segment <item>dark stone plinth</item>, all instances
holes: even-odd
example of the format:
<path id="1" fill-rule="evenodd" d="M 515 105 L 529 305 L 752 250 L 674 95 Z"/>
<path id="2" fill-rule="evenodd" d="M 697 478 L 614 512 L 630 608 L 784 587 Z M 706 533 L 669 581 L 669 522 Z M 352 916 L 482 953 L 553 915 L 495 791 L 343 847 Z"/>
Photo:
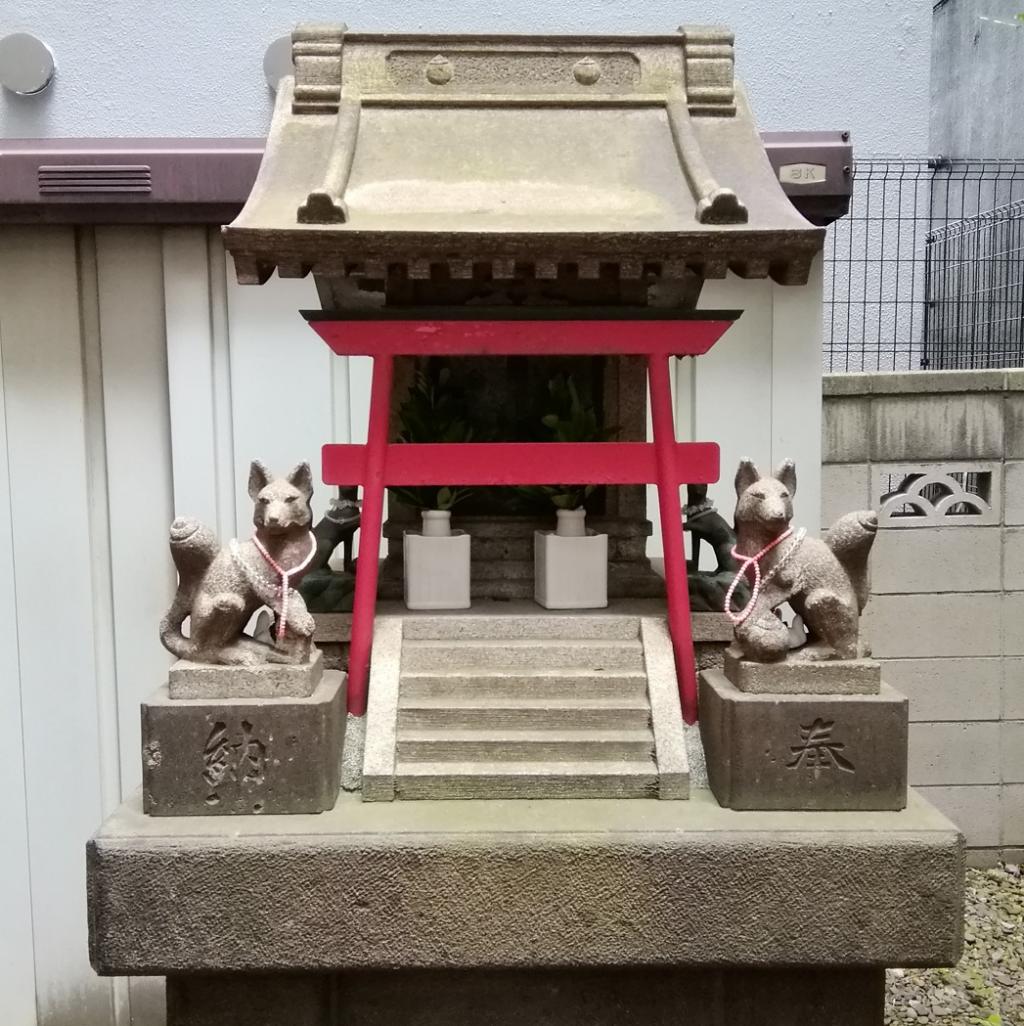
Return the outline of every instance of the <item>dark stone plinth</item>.
<path id="1" fill-rule="evenodd" d="M 143 793 L 145 812 L 153 816 L 202 816 L 316 813 L 333 807 L 340 785 L 340 764 L 344 731 L 343 690 L 344 674 L 329 670 L 308 698 L 171 699 L 166 685 L 158 690 L 142 706 Z"/>
<path id="2" fill-rule="evenodd" d="M 700 674 L 700 727 L 711 790 L 725 808 L 740 810 L 900 810 L 907 802 L 908 703 L 905 697 L 883 683 L 877 695 L 788 695 L 741 692 L 720 671 L 709 670 Z"/>
<path id="3" fill-rule="evenodd" d="M 608 967 L 852 968 L 955 964 L 962 942 L 963 842 L 956 827 L 915 793 L 903 812 L 739 813 L 722 809 L 707 790 L 694 789 L 688 803 L 651 800 L 443 801 L 367 803 L 342 792 L 334 809 L 319 816 L 154 819 L 143 815 L 138 799 L 125 804 L 109 819 L 87 848 L 91 963 L 102 975 L 204 973 L 327 972 L 360 969 L 553 968 Z"/>
<path id="4" fill-rule="evenodd" d="M 750 1026 L 792 1026 L 795 1022 L 833 1026 L 882 1026 L 885 970 L 686 970 L 649 968 L 610 970 L 420 970 L 401 973 L 355 972 L 342 974 L 181 976 L 168 978 L 168 1026 L 384 1026 L 451 1026 L 465 1022 L 485 1026 L 619 1026 L 627 1022 L 647 1026 L 719 1026 L 724 1022 Z"/>

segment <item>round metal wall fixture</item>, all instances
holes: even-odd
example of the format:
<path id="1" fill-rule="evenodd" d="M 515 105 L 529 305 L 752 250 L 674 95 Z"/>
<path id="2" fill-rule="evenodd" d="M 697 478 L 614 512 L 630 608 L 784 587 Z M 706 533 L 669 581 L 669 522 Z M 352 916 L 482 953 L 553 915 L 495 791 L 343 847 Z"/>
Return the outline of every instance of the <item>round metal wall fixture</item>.
<path id="1" fill-rule="evenodd" d="M 294 74 L 294 66 L 292 56 L 292 42 L 290 34 L 274 40 L 266 49 L 263 60 L 263 68 L 265 77 L 269 87 L 276 93 L 281 78 Z"/>
<path id="2" fill-rule="evenodd" d="M 21 95 L 31 95 L 43 92 L 51 83 L 56 69 L 52 52 L 42 40 L 28 33 L 18 32 L 0 38 L 0 85 L 12 92 Z"/>

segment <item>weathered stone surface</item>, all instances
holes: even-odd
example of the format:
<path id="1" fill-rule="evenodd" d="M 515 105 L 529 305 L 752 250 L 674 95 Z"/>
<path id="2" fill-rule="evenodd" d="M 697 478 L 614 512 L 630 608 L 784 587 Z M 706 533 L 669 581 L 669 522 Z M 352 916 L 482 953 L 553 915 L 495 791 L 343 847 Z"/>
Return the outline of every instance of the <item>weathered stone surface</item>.
<path id="1" fill-rule="evenodd" d="M 374 280 L 425 281 L 438 261 L 458 287 L 482 261 L 496 281 L 514 277 L 549 285 L 568 261 L 574 265 L 573 284 L 599 281 L 604 295 L 621 291 L 644 298 L 651 283 L 681 292 L 691 263 L 710 276 L 724 275 L 727 265 L 745 277 L 772 277 L 782 284 L 805 284 L 825 231 L 810 226 L 785 199 L 779 181 L 766 160 L 743 91 L 733 87 L 732 34 L 725 29 L 685 27 L 666 36 L 576 37 L 572 49 L 555 37 L 438 36 L 396 39 L 385 34 L 351 33 L 344 38 L 344 61 L 336 29 L 312 29 L 317 35 L 294 38 L 296 78 L 281 82 L 266 156 L 248 204 L 224 235 L 241 282 L 263 282 L 276 265 L 310 267 L 314 276 L 340 278 L 352 260 L 371 288 Z M 656 108 L 616 122 L 617 149 L 609 151 L 604 112 L 593 109 L 594 98 L 609 95 Z M 438 164 L 429 151 L 439 137 L 462 156 L 456 165 Z M 359 113 L 363 97 L 371 96 L 388 126 L 400 119 L 398 133 Z M 523 95 L 541 103 L 528 120 L 508 116 Z M 408 189 L 387 190 L 388 172 L 400 163 Z M 693 183 L 693 197 L 679 196 L 681 178 Z M 602 263 L 612 263 L 617 273 L 602 277 Z M 452 203 L 452 179 L 459 183 L 458 202 Z M 536 266 L 527 276 L 519 270 L 525 260 Z"/>
<path id="2" fill-rule="evenodd" d="M 639 636 L 640 618 L 596 611 L 587 614 L 542 612 L 534 606 L 532 610 L 512 615 L 502 615 L 492 612 L 477 615 L 473 613 L 448 616 L 415 615 L 403 617 L 403 636 L 405 640 L 491 640 L 496 642 L 504 640 L 554 640 L 572 638 L 579 640 L 636 640 Z"/>
<path id="3" fill-rule="evenodd" d="M 883 529 L 879 531 L 873 556 L 871 586 L 873 595 L 888 594 L 998 591 L 1001 586 L 1002 538 L 999 526 L 983 527 L 952 527 L 923 527 L 905 530 Z"/>
<path id="4" fill-rule="evenodd" d="M 517 803 L 497 801 L 365 803 L 346 793 L 324 814 L 275 819 L 272 833 L 265 819 L 155 819 L 143 815 L 137 798 L 120 807 L 88 845 L 90 950 L 93 966 L 103 975 L 421 967 L 664 966 L 863 966 L 953 964 L 960 955 L 963 890 L 963 842 L 955 826 L 915 794 L 903 812 L 739 813 L 723 809 L 702 789 L 687 802 L 597 800 Z"/>
<path id="5" fill-rule="evenodd" d="M 1018 391 L 1005 397 L 1005 459 L 1024 459 L 1024 391 Z"/>
<path id="6" fill-rule="evenodd" d="M 165 685 L 142 704 L 143 791 L 145 810 L 151 816 L 206 816 L 318 812 L 332 807 L 338 792 L 344 725 L 343 697 L 345 676 L 329 670 L 311 696 L 302 698 L 191 700 L 170 698 Z"/>
<path id="7" fill-rule="evenodd" d="M 395 780 L 396 738 L 404 619 L 399 617 L 381 617 L 375 622 L 366 722 L 366 734 L 362 773 L 363 799 L 367 801 L 390 801 L 394 798 Z"/>
<path id="8" fill-rule="evenodd" d="M 872 460 L 887 461 L 912 459 L 961 460 L 1002 458 L 1004 445 L 1002 397 L 994 394 L 943 394 L 911 397 L 905 395 L 874 398 L 871 405 L 870 456 Z"/>
<path id="9" fill-rule="evenodd" d="M 902 809 L 907 801 L 907 699 L 883 684 L 880 695 L 823 696 L 757 695 L 741 692 L 718 671 L 706 671 L 700 675 L 700 721 L 711 789 L 721 804 L 730 809 Z"/>
<path id="10" fill-rule="evenodd" d="M 695 643 L 708 642 L 731 642 L 733 637 L 733 626 L 727 616 L 723 613 L 702 612 L 691 614 L 691 631 Z"/>
<path id="11" fill-rule="evenodd" d="M 351 631 L 352 613 L 314 613 L 313 617 L 315 625 L 314 641 L 318 643 L 328 642 L 335 643 L 349 642 L 351 638 Z"/>
<path id="12" fill-rule="evenodd" d="M 768 694 L 832 695 L 879 694 L 881 682 L 881 664 L 869 659 L 815 661 L 790 659 L 774 663 L 758 663 L 743 659 L 735 648 L 726 648 L 724 655 L 724 674 L 742 692 Z"/>
<path id="13" fill-rule="evenodd" d="M 643 967 L 610 973 L 606 970 L 410 970 L 400 974 L 370 971 L 294 976 L 244 974 L 171 976 L 168 981 L 168 1026 L 373 1026 L 415 1023 L 419 1026 L 446 1026 L 471 1022 L 481 1026 L 614 1026 L 641 1021 L 646 1026 L 716 1026 L 733 1023 L 791 1026 L 796 1022 L 827 1022 L 829 1026 L 877 1026 L 883 1013 L 884 971 L 880 969 L 838 970 L 693 970 Z"/>
<path id="14" fill-rule="evenodd" d="M 651 721 L 655 742 L 655 756 L 658 768 L 658 797 L 664 799 L 688 799 L 690 790 L 688 761 L 677 675 L 671 639 L 666 622 L 660 619 L 646 618 L 641 621 L 641 638 L 643 643 Z"/>
<path id="15" fill-rule="evenodd" d="M 823 406 L 822 460 L 826 463 L 862 463 L 869 458 L 869 429 L 870 407 L 867 398 L 831 400 Z"/>
<path id="16" fill-rule="evenodd" d="M 1004 522 L 1008 525 L 1024 525 L 1024 462 L 1019 461 L 1005 463 L 1004 502 Z"/>
<path id="17" fill-rule="evenodd" d="M 171 699 L 269 698 L 306 697 L 311 695 L 323 677 L 324 661 L 321 653 L 314 649 L 312 661 L 299 664 L 271 663 L 237 666 L 195 663 L 180 659 L 170 666 L 168 677 L 169 695 Z"/>
<path id="18" fill-rule="evenodd" d="M 1015 372 L 1000 370 L 942 370 L 925 372 L 919 371 L 906 371 L 827 374 L 823 376 L 823 393 L 826 397 L 853 395 L 899 395 L 925 393 L 1001 392 L 1007 387 L 1008 377 Z"/>
<path id="19" fill-rule="evenodd" d="M 968 784 L 994 784 L 1000 781 L 999 740 L 999 724 L 995 722 L 938 722 L 910 724 L 909 778 L 912 785 L 938 784 L 945 785 Z"/>

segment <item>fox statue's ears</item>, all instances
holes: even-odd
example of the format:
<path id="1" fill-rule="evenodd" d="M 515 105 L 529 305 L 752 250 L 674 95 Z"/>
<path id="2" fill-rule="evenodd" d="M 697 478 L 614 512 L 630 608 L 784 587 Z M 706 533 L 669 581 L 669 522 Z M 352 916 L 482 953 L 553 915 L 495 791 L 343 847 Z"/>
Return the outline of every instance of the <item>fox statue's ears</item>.
<path id="1" fill-rule="evenodd" d="M 248 485 L 248 493 L 252 502 L 256 501 L 261 490 L 266 487 L 270 480 L 269 473 L 264 465 L 258 460 L 253 460 L 251 463 Z"/>
<path id="2" fill-rule="evenodd" d="M 305 496 L 307 501 L 312 497 L 313 489 L 310 466 L 306 461 L 299 464 L 286 476 L 286 480 L 300 491 Z"/>
<path id="3" fill-rule="evenodd" d="M 735 479 L 735 489 L 738 497 L 742 495 L 745 490 L 755 482 L 760 479 L 761 475 L 752 460 L 745 458 L 740 460 Z"/>
<path id="4" fill-rule="evenodd" d="M 780 464 L 775 473 L 775 477 L 786 487 L 791 496 L 795 495 L 797 484 L 795 465 L 794 461 L 786 459 Z"/>

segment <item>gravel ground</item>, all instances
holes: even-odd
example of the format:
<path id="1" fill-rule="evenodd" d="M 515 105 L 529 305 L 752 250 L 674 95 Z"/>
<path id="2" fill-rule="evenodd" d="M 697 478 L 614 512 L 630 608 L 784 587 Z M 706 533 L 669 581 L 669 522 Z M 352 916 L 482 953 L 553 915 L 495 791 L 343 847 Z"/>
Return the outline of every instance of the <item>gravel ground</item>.
<path id="1" fill-rule="evenodd" d="M 892 969 L 887 972 L 886 1024 L 935 1024 L 945 1026 L 1024 1026 L 1024 883 L 1019 866 L 1006 865 L 996 869 L 967 871 L 967 882 L 964 954 L 959 964 L 952 969 Z"/>

